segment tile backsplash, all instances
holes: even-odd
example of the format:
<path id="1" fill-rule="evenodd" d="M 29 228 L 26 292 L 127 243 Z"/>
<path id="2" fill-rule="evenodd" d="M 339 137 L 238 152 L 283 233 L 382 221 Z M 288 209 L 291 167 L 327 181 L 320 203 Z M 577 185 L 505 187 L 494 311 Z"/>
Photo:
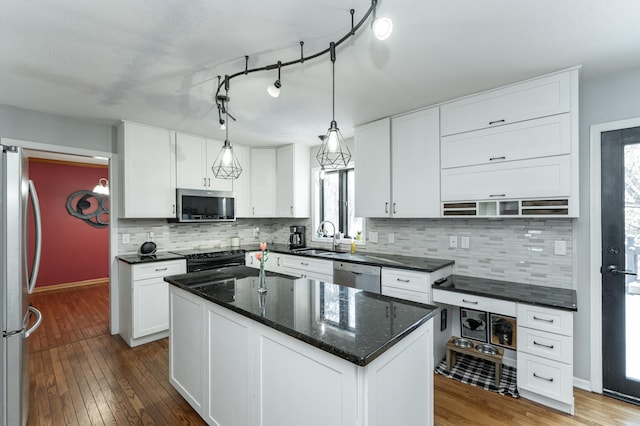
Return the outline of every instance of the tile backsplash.
<path id="1" fill-rule="evenodd" d="M 455 260 L 454 273 L 464 275 L 565 288 L 573 288 L 573 221 L 569 219 L 366 219 L 366 233 L 378 232 L 378 243 L 367 242 L 366 246 L 358 247 L 358 251 L 384 253 Z M 118 221 L 118 254 L 129 254 L 136 253 L 140 245 L 147 240 L 148 232 L 152 232 L 159 251 L 213 247 L 229 247 L 231 237 L 239 237 L 242 244 L 261 241 L 287 243 L 290 225 L 306 225 L 308 246 L 311 234 L 310 219 L 239 219 L 234 222 L 187 224 L 168 223 L 162 220 L 122 219 Z M 566 255 L 554 255 L 554 244 L 557 240 L 566 243 Z M 449 241 L 452 236 L 457 237 L 458 248 L 449 248 Z M 461 248 L 461 237 L 469 237 L 469 248 Z M 122 244 L 122 234 L 129 234 L 130 244 Z M 393 243 L 388 243 L 390 234 L 393 234 Z M 257 227 L 260 231 L 254 236 Z"/>

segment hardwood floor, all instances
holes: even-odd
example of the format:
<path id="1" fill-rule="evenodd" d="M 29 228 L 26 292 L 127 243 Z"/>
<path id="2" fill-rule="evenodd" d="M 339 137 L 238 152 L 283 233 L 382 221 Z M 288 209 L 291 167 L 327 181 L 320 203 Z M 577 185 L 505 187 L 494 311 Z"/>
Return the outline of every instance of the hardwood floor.
<path id="1" fill-rule="evenodd" d="M 128 425 L 132 424 L 181 425 L 201 425 L 205 424 L 168 382 L 168 340 L 164 339 L 130 349 L 119 336 L 111 336 L 108 332 L 108 286 L 100 285 L 42 293 L 31 298 L 33 304 L 43 311 L 44 323 L 30 339 L 30 411 L 28 425 Z M 640 425 L 640 407 L 588 392 L 575 389 L 576 415 L 570 416 L 521 398 L 516 399 L 486 391 L 435 374 L 435 425 L 442 426 L 479 425 L 591 425 Z"/>

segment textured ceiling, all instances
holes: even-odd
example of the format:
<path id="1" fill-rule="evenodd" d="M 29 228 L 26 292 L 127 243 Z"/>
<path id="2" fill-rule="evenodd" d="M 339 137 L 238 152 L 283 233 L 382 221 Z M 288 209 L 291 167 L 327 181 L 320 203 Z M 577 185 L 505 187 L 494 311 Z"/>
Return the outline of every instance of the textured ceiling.
<path id="1" fill-rule="evenodd" d="M 304 41 L 307 55 L 324 48 L 350 30 L 349 8 L 354 8 L 358 20 L 370 5 L 368 0 L 91 0 L 0 0 L 0 104 L 111 123 L 125 119 L 222 139 L 225 135 L 219 128 L 213 98 L 218 75 L 231 74 L 244 69 L 244 55 L 250 55 L 250 67 L 298 58 L 300 40 Z M 640 3 L 636 0 L 381 0 L 378 13 L 394 19 L 394 33 L 384 43 L 373 38 L 368 26 L 339 48 L 336 63 L 336 119 L 345 136 L 350 136 L 354 125 L 580 64 L 583 78 L 640 66 Z M 232 79 L 230 109 L 239 121 L 230 124 L 230 141 L 252 145 L 274 145 L 293 142 L 316 144 L 331 120 L 331 70 L 328 56 L 283 69 L 281 97 L 272 99 L 265 89 L 276 77 L 275 70 Z"/>

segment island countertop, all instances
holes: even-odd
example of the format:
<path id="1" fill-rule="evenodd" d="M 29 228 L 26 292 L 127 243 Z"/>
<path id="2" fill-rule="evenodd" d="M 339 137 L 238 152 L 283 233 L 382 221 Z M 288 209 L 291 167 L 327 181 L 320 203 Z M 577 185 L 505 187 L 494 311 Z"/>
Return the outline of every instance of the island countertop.
<path id="1" fill-rule="evenodd" d="M 430 319 L 438 312 L 438 307 L 415 303 L 334 284 L 268 272 L 266 278 L 268 291 L 262 295 L 257 292 L 259 270 L 243 266 L 236 266 L 213 270 L 165 277 L 165 281 L 194 294 L 360 366 L 365 366 Z"/>

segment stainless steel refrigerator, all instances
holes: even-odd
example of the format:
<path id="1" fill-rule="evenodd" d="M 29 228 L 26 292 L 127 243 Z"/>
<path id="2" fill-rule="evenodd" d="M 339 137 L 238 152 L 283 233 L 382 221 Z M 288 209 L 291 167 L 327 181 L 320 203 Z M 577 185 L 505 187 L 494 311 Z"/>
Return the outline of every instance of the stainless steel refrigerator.
<path id="1" fill-rule="evenodd" d="M 26 425 L 29 403 L 28 350 L 27 338 L 38 328 L 42 320 L 42 315 L 37 309 L 29 304 L 28 297 L 35 286 L 39 267 L 41 248 L 41 223 L 37 196 L 33 182 L 28 179 L 28 163 L 20 148 L 1 145 L 2 151 L 2 160 L 0 168 L 1 190 L 0 207 L 0 237 L 2 248 L 0 255 L 0 305 L 2 321 L 2 348 L 0 352 L 1 406 L 0 425 Z M 35 228 L 35 247 L 33 259 L 29 260 L 28 249 L 28 211 L 33 208 Z"/>

